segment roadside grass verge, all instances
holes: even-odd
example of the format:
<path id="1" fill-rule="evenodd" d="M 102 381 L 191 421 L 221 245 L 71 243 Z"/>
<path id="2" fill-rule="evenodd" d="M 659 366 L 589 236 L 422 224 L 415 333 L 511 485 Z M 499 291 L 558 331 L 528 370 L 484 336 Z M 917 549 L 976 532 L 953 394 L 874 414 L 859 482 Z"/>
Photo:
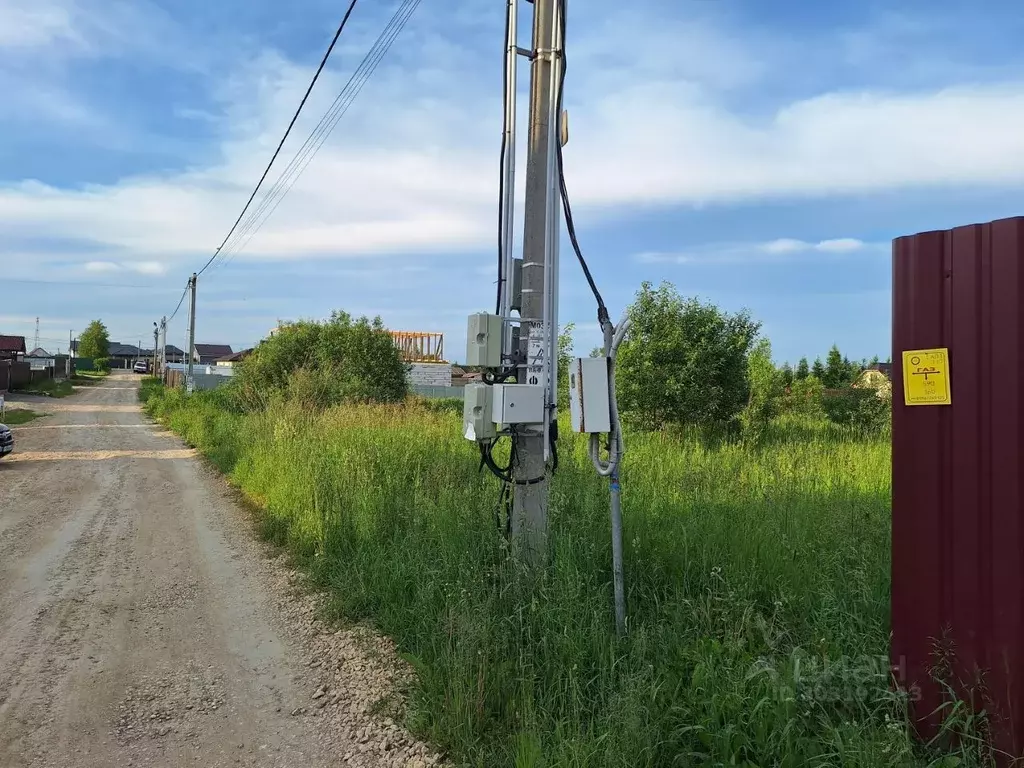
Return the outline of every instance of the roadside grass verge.
<path id="1" fill-rule="evenodd" d="M 7 409 L 0 417 L 0 422 L 10 426 L 23 425 L 35 419 L 45 416 L 46 414 L 37 413 L 26 409 Z"/>
<path id="2" fill-rule="evenodd" d="M 876 766 L 981 765 L 968 746 L 946 756 L 915 746 L 907 727 L 904 700 L 890 688 L 888 657 L 890 481 L 889 443 L 818 425 L 779 423 L 763 445 L 709 444 L 689 435 L 631 434 L 622 478 L 629 636 L 621 640 L 614 635 L 607 487 L 590 468 L 584 442 L 566 429 L 550 504 L 550 566 L 532 580 L 516 570 L 505 539 L 496 481 L 478 471 L 479 455 L 459 434 L 459 416 L 419 405 L 339 407 L 314 415 L 284 401 L 257 415 L 233 412 L 223 392 L 185 393 L 155 388 L 146 392 L 147 410 L 207 455 L 257 506 L 263 535 L 287 549 L 329 595 L 337 619 L 370 622 L 394 638 L 418 675 L 410 697 L 409 723 L 417 733 L 448 749 L 458 764 L 477 766 L 781 766 Z"/>
<path id="3" fill-rule="evenodd" d="M 18 393 L 59 398 L 64 398 L 74 393 L 73 384 L 69 381 L 65 381 L 57 382 L 50 380 L 33 384 L 27 387 L 18 389 Z"/>
<path id="4" fill-rule="evenodd" d="M 104 380 L 109 374 L 105 372 L 83 371 L 79 371 L 72 376 L 71 381 L 75 386 L 89 386 L 97 384 Z"/>

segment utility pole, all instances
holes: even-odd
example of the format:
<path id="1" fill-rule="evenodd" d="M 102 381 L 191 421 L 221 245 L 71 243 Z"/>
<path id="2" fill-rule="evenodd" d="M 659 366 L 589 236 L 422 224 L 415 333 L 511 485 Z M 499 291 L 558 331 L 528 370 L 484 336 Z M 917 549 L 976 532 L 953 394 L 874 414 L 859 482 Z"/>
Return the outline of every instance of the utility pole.
<path id="1" fill-rule="evenodd" d="M 166 336 L 167 319 L 165 315 L 161 320 L 160 325 L 160 365 L 161 375 L 163 376 L 166 370 L 166 347 L 167 345 Z"/>
<path id="2" fill-rule="evenodd" d="M 153 322 L 154 328 L 153 334 L 154 338 L 153 365 L 152 375 L 157 376 L 158 351 L 159 341 L 159 331 L 158 322 Z"/>
<path id="3" fill-rule="evenodd" d="M 197 281 L 197 274 L 193 273 L 190 282 L 190 300 L 188 353 L 188 357 L 186 381 L 186 387 L 190 393 L 194 385 L 193 372 L 193 367 L 195 340 L 196 293 Z"/>
<path id="4" fill-rule="evenodd" d="M 552 360 L 557 329 L 557 304 L 555 295 L 557 268 L 558 216 L 555 180 L 557 134 L 555 129 L 558 121 L 556 91 L 561 63 L 559 56 L 561 45 L 557 15 L 560 0 L 533 0 L 534 10 L 528 148 L 525 190 L 525 216 L 522 273 L 522 325 L 529 330 L 520 340 L 526 363 L 517 370 L 517 382 L 544 385 L 548 392 L 546 422 L 538 428 L 524 427 L 514 437 L 517 460 L 513 468 L 513 478 L 516 482 L 512 518 L 512 543 L 525 560 L 534 564 L 542 563 L 547 555 L 547 515 L 549 488 L 546 467 L 547 442 L 555 412 L 550 393 L 556 391 L 557 361 Z"/>

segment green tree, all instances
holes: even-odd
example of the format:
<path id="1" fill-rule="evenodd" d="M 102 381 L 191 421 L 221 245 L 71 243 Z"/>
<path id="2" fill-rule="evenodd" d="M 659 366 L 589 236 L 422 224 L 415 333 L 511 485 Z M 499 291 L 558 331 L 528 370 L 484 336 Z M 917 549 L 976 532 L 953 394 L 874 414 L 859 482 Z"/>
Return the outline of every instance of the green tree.
<path id="1" fill-rule="evenodd" d="M 848 383 L 849 365 L 849 361 L 843 357 L 838 347 L 834 343 L 829 352 L 826 361 L 822 382 L 826 388 L 839 388 Z"/>
<path id="2" fill-rule="evenodd" d="M 81 358 L 94 359 L 109 358 L 109 332 L 101 320 L 93 320 L 80 335 L 77 354 Z"/>
<path id="3" fill-rule="evenodd" d="M 694 298 L 683 299 L 671 284 L 663 282 L 657 290 L 645 281 L 630 308 L 631 329 L 617 352 L 619 406 L 624 415 L 647 427 L 659 427 L 667 424 L 722 425 L 733 421 L 748 403 L 747 357 L 760 326 L 745 312 L 730 314 Z"/>
<path id="4" fill-rule="evenodd" d="M 304 405 L 324 407 L 342 402 L 393 402 L 403 400 L 408 391 L 406 375 L 407 367 L 392 339 L 379 318 L 354 320 L 347 313 L 335 311 L 327 322 L 302 321 L 282 325 L 277 333 L 257 346 L 251 355 L 242 362 L 233 383 L 244 405 L 249 408 L 264 407 L 274 395 L 300 400 Z"/>
<path id="5" fill-rule="evenodd" d="M 816 358 L 811 369 L 811 375 L 823 383 L 825 376 L 825 367 L 820 359 L 821 358 Z"/>
<path id="6" fill-rule="evenodd" d="M 787 361 L 779 371 L 783 386 L 788 387 L 792 385 L 795 378 L 795 374 L 791 365 Z"/>
<path id="7" fill-rule="evenodd" d="M 756 439 L 761 436 L 773 417 L 777 414 L 779 403 L 784 387 L 782 374 L 773 363 L 770 340 L 762 338 L 756 342 L 748 357 L 747 374 L 749 389 L 749 399 L 741 417 L 745 435 Z"/>
<path id="8" fill-rule="evenodd" d="M 795 380 L 801 380 L 806 379 L 810 374 L 810 370 L 807 358 L 802 356 L 797 366 L 795 374 Z"/>

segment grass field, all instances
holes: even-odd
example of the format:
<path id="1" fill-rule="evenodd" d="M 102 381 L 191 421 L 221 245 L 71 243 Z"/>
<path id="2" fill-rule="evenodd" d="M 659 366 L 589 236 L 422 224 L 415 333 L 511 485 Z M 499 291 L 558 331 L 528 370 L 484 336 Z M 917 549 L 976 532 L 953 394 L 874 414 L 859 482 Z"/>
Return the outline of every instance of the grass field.
<path id="1" fill-rule="evenodd" d="M 285 404 L 264 414 L 243 415 L 226 412 L 215 392 L 186 397 L 150 384 L 148 408 L 201 450 L 259 505 L 264 535 L 287 547 L 329 593 L 338 618 L 369 621 L 394 638 L 419 674 L 408 717 L 415 731 L 446 747 L 460 764 L 483 766 L 810 766 L 971 765 L 972 757 L 931 754 L 909 739 L 903 703 L 888 685 L 890 454 L 888 442 L 798 421 L 779 423 L 759 448 L 727 443 L 710 446 L 690 436 L 631 434 L 622 479 L 630 634 L 620 641 L 613 630 L 607 490 L 567 429 L 551 499 L 551 565 L 535 583 L 515 572 L 496 516 L 498 483 L 478 470 L 478 454 L 459 434 L 459 415 L 421 407 L 340 407 L 315 416 Z"/>

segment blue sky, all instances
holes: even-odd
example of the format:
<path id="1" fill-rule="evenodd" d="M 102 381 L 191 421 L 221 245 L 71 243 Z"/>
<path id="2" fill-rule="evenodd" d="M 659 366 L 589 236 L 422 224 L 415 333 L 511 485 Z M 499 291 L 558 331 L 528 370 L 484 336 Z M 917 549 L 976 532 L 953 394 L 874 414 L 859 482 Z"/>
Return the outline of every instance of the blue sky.
<path id="1" fill-rule="evenodd" d="M 966 2 L 798 2 L 794 0 L 572 0 L 569 4 L 569 71 L 566 95 L 571 135 L 564 157 L 580 238 L 613 316 L 626 306 L 642 281 L 671 281 L 679 290 L 758 317 L 779 361 L 824 355 L 833 341 L 853 358 L 890 354 L 890 239 L 900 235 L 1020 214 L 1024 173 L 1024 56 L 1019 50 L 1024 20 L 1010 1 L 988 0 L 983 14 Z M 310 0 L 291 5 L 271 0 L 0 0 L 0 333 L 32 334 L 38 316 L 45 348 L 66 347 L 68 333 L 101 316 L 119 342 L 151 338 L 152 322 L 174 309 L 188 275 L 205 262 L 234 220 L 277 142 L 347 3 Z M 503 4 L 498 0 L 425 0 L 395 46 L 294 188 L 254 238 L 200 280 L 197 342 L 250 346 L 281 320 L 326 317 L 334 308 L 380 316 L 394 329 L 444 331 L 449 358 L 463 357 L 465 315 L 493 306 Z M 398 3 L 363 0 L 281 158 L 287 163 L 371 44 Z M 567 243 L 563 241 L 561 322 L 577 322 L 577 349 L 584 353 L 597 343 L 594 307 Z M 183 312 L 171 324 L 169 342 L 184 344 Z"/>

